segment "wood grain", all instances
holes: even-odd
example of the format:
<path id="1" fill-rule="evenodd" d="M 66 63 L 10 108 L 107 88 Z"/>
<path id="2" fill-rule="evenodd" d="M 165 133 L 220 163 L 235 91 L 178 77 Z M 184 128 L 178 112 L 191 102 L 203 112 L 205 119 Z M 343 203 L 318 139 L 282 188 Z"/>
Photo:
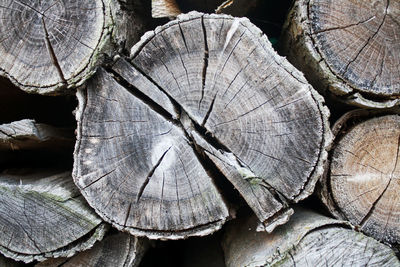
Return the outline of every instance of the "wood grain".
<path id="1" fill-rule="evenodd" d="M 291 213 L 289 204 L 303 199 L 312 193 L 316 181 L 322 173 L 322 163 L 326 158 L 326 150 L 330 142 L 330 132 L 327 121 L 328 111 L 321 98 L 298 71 L 275 53 L 266 37 L 246 19 L 237 19 L 223 15 L 209 15 L 193 12 L 145 34 L 140 42 L 132 48 L 130 61 L 119 57 L 111 68 L 99 70 L 86 89 L 78 91 L 79 107 L 76 118 L 78 122 L 78 139 L 75 149 L 74 180 L 91 206 L 106 220 L 119 229 L 154 238 L 182 238 L 192 235 L 208 234 L 218 229 L 229 217 L 229 205 L 221 194 L 222 189 L 216 187 L 215 178 L 225 176 L 243 196 L 247 203 L 258 215 L 264 229 L 270 231 L 277 225 L 286 222 Z"/>
<path id="2" fill-rule="evenodd" d="M 333 94 L 347 103 L 363 107 L 374 107 L 378 108 L 391 107 L 398 104 L 400 92 L 400 26 L 398 18 L 400 17 L 400 2 L 388 0 L 384 1 L 357 1 L 303 0 L 296 2 L 289 16 L 284 30 L 282 51 L 295 66 L 304 71 L 307 77 L 316 88 L 322 92 Z"/>

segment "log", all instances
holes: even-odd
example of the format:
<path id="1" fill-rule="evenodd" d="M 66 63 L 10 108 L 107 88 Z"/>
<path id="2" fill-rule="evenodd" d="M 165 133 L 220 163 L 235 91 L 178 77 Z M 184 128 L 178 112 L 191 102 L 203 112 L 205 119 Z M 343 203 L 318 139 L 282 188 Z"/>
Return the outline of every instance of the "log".
<path id="1" fill-rule="evenodd" d="M 15 168 L 31 166 L 39 167 L 45 165 L 67 165 L 70 161 L 71 156 L 69 153 L 73 151 L 74 141 L 73 129 L 67 128 L 58 128 L 50 126 L 46 124 L 38 123 L 33 120 L 24 119 L 7 124 L 0 125 L 0 165 L 0 169 L 5 168 Z"/>
<path id="2" fill-rule="evenodd" d="M 10 0 L 6 0 L 1 3 L 0 12 L 1 20 L 0 25 L 2 29 L 0 36 L 0 74 L 8 78 L 21 89 L 31 93 L 45 94 L 50 95 L 68 93 L 70 89 L 82 85 L 94 72 L 96 67 L 101 64 L 105 52 L 113 54 L 117 48 L 122 49 L 126 45 L 130 46 L 136 42 L 144 30 L 143 20 L 140 16 L 136 16 L 133 9 L 137 7 L 130 1 L 106 1 L 98 0 L 82 2 L 73 0 L 59 1 L 33 1 L 25 2 Z M 112 43 L 119 45 L 115 48 Z"/>
<path id="3" fill-rule="evenodd" d="M 101 240 L 107 228 L 96 214 L 89 208 L 72 181 L 71 173 L 48 169 L 44 170 L 20 169 L 3 171 L 0 175 L 0 228 L 2 232 L 0 239 L 0 252 L 8 257 L 30 263 L 34 260 L 42 261 L 50 257 L 68 257 L 79 251 L 90 248 L 96 240 Z"/>
<path id="4" fill-rule="evenodd" d="M 309 210 L 298 208 L 288 223 L 279 227 L 272 233 L 256 232 L 257 219 L 253 217 L 244 218 L 238 221 L 234 221 L 227 229 L 223 243 L 226 266 L 246 266 L 250 267 L 261 266 L 373 266 L 400 266 L 400 262 L 389 247 L 375 240 L 349 228 L 346 223 L 323 216 Z"/>
<path id="5" fill-rule="evenodd" d="M 329 162 L 326 169 L 326 173 L 321 181 L 322 187 L 320 194 L 323 201 L 334 216 L 343 220 L 347 220 L 354 225 L 361 231 L 383 242 L 396 245 L 400 244 L 400 200 L 398 194 L 400 187 L 398 182 L 400 169 L 398 165 L 400 132 L 400 120 L 399 111 L 377 111 L 355 110 L 344 115 L 334 126 L 335 139 Z"/>
<path id="6" fill-rule="evenodd" d="M 218 1 L 191 0 L 180 1 L 174 0 L 152 0 L 152 17 L 157 18 L 161 18 L 166 17 L 173 18 L 177 16 L 183 12 L 183 13 L 194 10 L 202 12 L 210 13 L 214 13 L 214 12 L 218 14 L 222 13 L 227 14 L 234 16 L 241 17 L 246 15 L 250 10 L 256 6 L 258 0 L 229 0 L 225 1 L 217 0 Z"/>
<path id="7" fill-rule="evenodd" d="M 348 1 L 344 0 L 334 1 L 301 0 L 295 2 L 284 27 L 281 50 L 295 66 L 304 72 L 307 78 L 315 88 L 325 95 L 330 94 L 347 103 L 358 106 L 380 108 L 391 107 L 399 104 L 400 82 L 400 41 L 400 24 L 398 19 L 400 15 L 400 3 L 396 1 Z"/>
<path id="8" fill-rule="evenodd" d="M 210 234 L 220 228 L 230 216 L 230 206 L 220 187 L 221 181 L 229 181 L 258 216 L 262 227 L 270 231 L 277 225 L 286 222 L 292 211 L 288 205 L 305 198 L 312 193 L 316 182 L 322 173 L 322 165 L 327 156 L 326 150 L 331 140 L 327 118 L 329 113 L 320 95 L 308 84 L 303 76 L 283 58 L 276 54 L 265 35 L 246 19 L 237 19 L 224 15 L 208 15 L 195 12 L 178 16 L 178 19 L 145 34 L 131 50 L 131 59 L 117 58 L 113 65 L 98 71 L 85 88 L 78 90 L 79 106 L 76 115 L 78 123 L 73 175 L 75 182 L 89 203 L 103 219 L 118 229 L 149 238 L 174 239 Z"/>
<path id="9" fill-rule="evenodd" d="M 35 265 L 35 267 L 56 267 L 60 266 L 67 267 L 92 267 L 96 266 L 109 267 L 138 267 L 142 257 L 148 247 L 148 242 L 144 239 L 137 238 L 125 233 L 118 232 L 107 236 L 101 241 L 97 243 L 90 249 L 79 253 L 70 258 L 60 258 L 50 259 Z"/>

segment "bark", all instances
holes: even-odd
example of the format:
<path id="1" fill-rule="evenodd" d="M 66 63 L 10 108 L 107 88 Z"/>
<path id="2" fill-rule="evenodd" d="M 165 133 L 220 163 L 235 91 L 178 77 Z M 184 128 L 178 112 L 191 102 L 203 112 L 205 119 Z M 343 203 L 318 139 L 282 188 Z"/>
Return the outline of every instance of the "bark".
<path id="1" fill-rule="evenodd" d="M 143 22 L 141 17 L 136 15 L 133 9 L 135 0 L 127 1 L 96 0 L 83 2 L 74 0 L 60 1 L 22 1 L 7 0 L 2 2 L 0 9 L 1 20 L 0 25 L 3 30 L 0 34 L 0 74 L 8 78 L 21 89 L 31 93 L 45 94 L 50 95 L 68 93 L 73 89 L 83 84 L 94 72 L 97 66 L 103 62 L 104 52 L 113 54 L 118 49 L 111 44 L 116 43 L 120 49 L 126 45 L 131 46 L 143 32 Z"/>
<path id="2" fill-rule="evenodd" d="M 228 14 L 234 16 L 241 17 L 246 15 L 250 10 L 256 6 L 258 0 L 231 0 L 223 1 L 219 0 L 215 1 L 193 0 L 178 1 L 174 0 L 152 0 L 152 15 L 154 18 L 171 17 L 175 17 L 181 13 L 183 12 L 187 12 L 193 10 L 210 13 L 221 13 Z"/>
<path id="3" fill-rule="evenodd" d="M 397 215 L 400 209 L 400 199 L 398 195 L 399 187 L 398 179 L 399 173 L 398 161 L 399 153 L 400 127 L 400 114 L 398 110 L 386 111 L 363 111 L 357 110 L 346 114 L 335 124 L 334 129 L 336 137 L 326 173 L 321 181 L 322 187 L 320 196 L 333 215 L 342 219 L 347 220 L 363 232 L 383 242 L 398 245 L 400 241 L 400 219 Z"/>
<path id="4" fill-rule="evenodd" d="M 296 2 L 288 17 L 282 40 L 282 51 L 294 65 L 304 72 L 307 78 L 321 93 L 333 95 L 349 104 L 365 107 L 381 108 L 394 106 L 399 103 L 400 87 L 400 41 L 400 25 L 398 19 L 400 15 L 400 3 L 396 1 L 340 1 L 302 0 Z"/>
<path id="5" fill-rule="evenodd" d="M 140 261 L 148 247 L 148 242 L 144 239 L 137 238 L 125 233 L 114 233 L 116 234 L 109 235 L 95 245 L 89 250 L 81 252 L 70 258 L 62 258 L 50 259 L 35 265 L 35 267 L 56 267 L 60 266 L 67 267 L 92 267 L 96 266 L 109 267 L 134 267 L 139 266 Z"/>
<path id="6" fill-rule="evenodd" d="M 256 232 L 256 218 L 252 217 L 234 222 L 227 229 L 223 243 L 226 266 L 234 266 L 328 266 L 400 266 L 400 263 L 391 249 L 375 240 L 349 228 L 347 224 L 318 214 L 308 210 L 298 208 L 288 223 L 278 228 L 272 233 Z"/>
<path id="7" fill-rule="evenodd" d="M 327 155 L 326 150 L 330 142 L 330 132 L 327 121 L 328 111 L 320 97 L 297 70 L 274 52 L 266 36 L 246 19 L 237 19 L 221 15 L 205 15 L 195 12 L 181 16 L 176 20 L 145 34 L 131 50 L 131 59 L 118 58 L 113 65 L 99 71 L 85 89 L 78 91 L 79 106 L 76 116 L 78 122 L 77 141 L 75 148 L 73 176 L 83 195 L 102 218 L 119 229 L 141 236 L 174 239 L 208 234 L 220 228 L 229 217 L 229 206 L 217 181 L 226 178 L 240 193 L 257 215 L 264 229 L 270 231 L 277 225 L 286 222 L 292 211 L 289 204 L 303 199 L 312 193 L 316 181 L 322 173 L 322 165 Z"/>

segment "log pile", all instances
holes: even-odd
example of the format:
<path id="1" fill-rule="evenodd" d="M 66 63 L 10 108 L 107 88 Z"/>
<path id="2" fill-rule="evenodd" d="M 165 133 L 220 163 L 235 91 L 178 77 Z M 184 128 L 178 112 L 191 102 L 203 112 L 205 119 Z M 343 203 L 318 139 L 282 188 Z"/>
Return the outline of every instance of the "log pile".
<path id="1" fill-rule="evenodd" d="M 159 264 L 189 266 L 369 266 L 400 266 L 396 253 L 400 247 L 399 149 L 400 131 L 399 87 L 400 45 L 399 3 L 395 1 L 360 1 L 300 0 L 295 2 L 289 13 L 278 44 L 280 56 L 262 31 L 245 17 L 257 8 L 260 1 L 143 0 L 72 1 L 23 1 L 5 0 L 0 6 L 1 21 L 0 42 L 0 105 L 6 108 L 0 119 L 0 265 L 13 266 L 118 266 L 151 266 Z M 160 248 L 183 251 L 176 262 L 168 262 L 156 253 Z M 36 100 L 46 112 L 37 112 Z M 15 105 L 25 112 L 16 112 Z"/>

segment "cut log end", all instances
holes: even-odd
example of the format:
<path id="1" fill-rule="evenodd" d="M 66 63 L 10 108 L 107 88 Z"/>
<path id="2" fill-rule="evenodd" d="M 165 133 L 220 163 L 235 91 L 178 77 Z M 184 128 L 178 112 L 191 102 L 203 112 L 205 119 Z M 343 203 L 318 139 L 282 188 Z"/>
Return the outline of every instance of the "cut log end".
<path id="1" fill-rule="evenodd" d="M 344 126 L 351 125 L 351 121 L 361 120 L 359 116 L 354 112 L 339 121 L 340 126 L 338 130 L 332 157 L 326 177 L 322 180 L 324 188 L 323 200 L 334 214 L 340 218 L 347 219 L 362 231 L 381 241 L 392 244 L 400 244 L 400 222 L 398 214 L 400 210 L 400 200 L 398 196 L 399 186 L 399 165 L 400 119 L 399 115 L 383 115 L 362 121 L 353 126 Z"/>
<path id="2" fill-rule="evenodd" d="M 344 223 L 304 209 L 296 208 L 295 213 L 287 224 L 280 227 L 270 234 L 255 231 L 257 222 L 255 218 L 242 219 L 232 223 L 228 226 L 224 236 L 223 245 L 226 266 L 246 266 L 250 267 L 261 266 L 331 266 L 335 265 L 348 266 L 400 266 L 400 263 L 391 249 L 375 240 L 351 229 Z"/>
<path id="3" fill-rule="evenodd" d="M 182 238 L 187 236 L 208 234 L 218 229 L 230 217 L 229 206 L 223 192 L 216 181 L 225 178 L 236 188 L 267 229 L 272 230 L 271 226 L 284 223 L 290 214 L 289 205 L 311 194 L 316 181 L 322 172 L 321 166 L 326 157 L 326 150 L 330 142 L 330 131 L 328 125 L 328 112 L 321 97 L 309 86 L 303 76 L 284 59 L 277 55 L 262 32 L 246 19 L 237 19 L 222 15 L 207 15 L 194 12 L 179 16 L 178 19 L 144 35 L 141 41 L 132 48 L 130 61 L 120 57 L 110 68 L 99 70 L 86 88 L 78 91 L 79 107 L 77 112 L 78 132 L 73 175 L 76 183 L 88 201 L 106 221 L 110 222 L 117 228 L 153 238 Z"/>
<path id="4" fill-rule="evenodd" d="M 304 0 L 296 2 L 288 18 L 282 41 L 282 51 L 295 66 L 304 71 L 307 77 L 320 92 L 331 93 L 347 103 L 364 107 L 384 108 L 393 106 L 399 103 L 400 89 L 400 72 L 398 67 L 400 63 L 400 25 L 397 19 L 400 15 L 400 4 L 396 1 L 331 1 Z"/>
<path id="5" fill-rule="evenodd" d="M 55 94 L 63 92 L 68 88 L 80 85 L 91 75 L 99 57 L 99 52 L 108 37 L 109 9 L 101 0 L 89 1 L 84 3 L 73 1 L 32 1 L 28 3 L 17 1 L 7 0 L 2 3 L 0 10 L 2 32 L 0 34 L 0 67 L 0 73 L 8 78 L 22 89 L 28 92 L 44 94 Z"/>

